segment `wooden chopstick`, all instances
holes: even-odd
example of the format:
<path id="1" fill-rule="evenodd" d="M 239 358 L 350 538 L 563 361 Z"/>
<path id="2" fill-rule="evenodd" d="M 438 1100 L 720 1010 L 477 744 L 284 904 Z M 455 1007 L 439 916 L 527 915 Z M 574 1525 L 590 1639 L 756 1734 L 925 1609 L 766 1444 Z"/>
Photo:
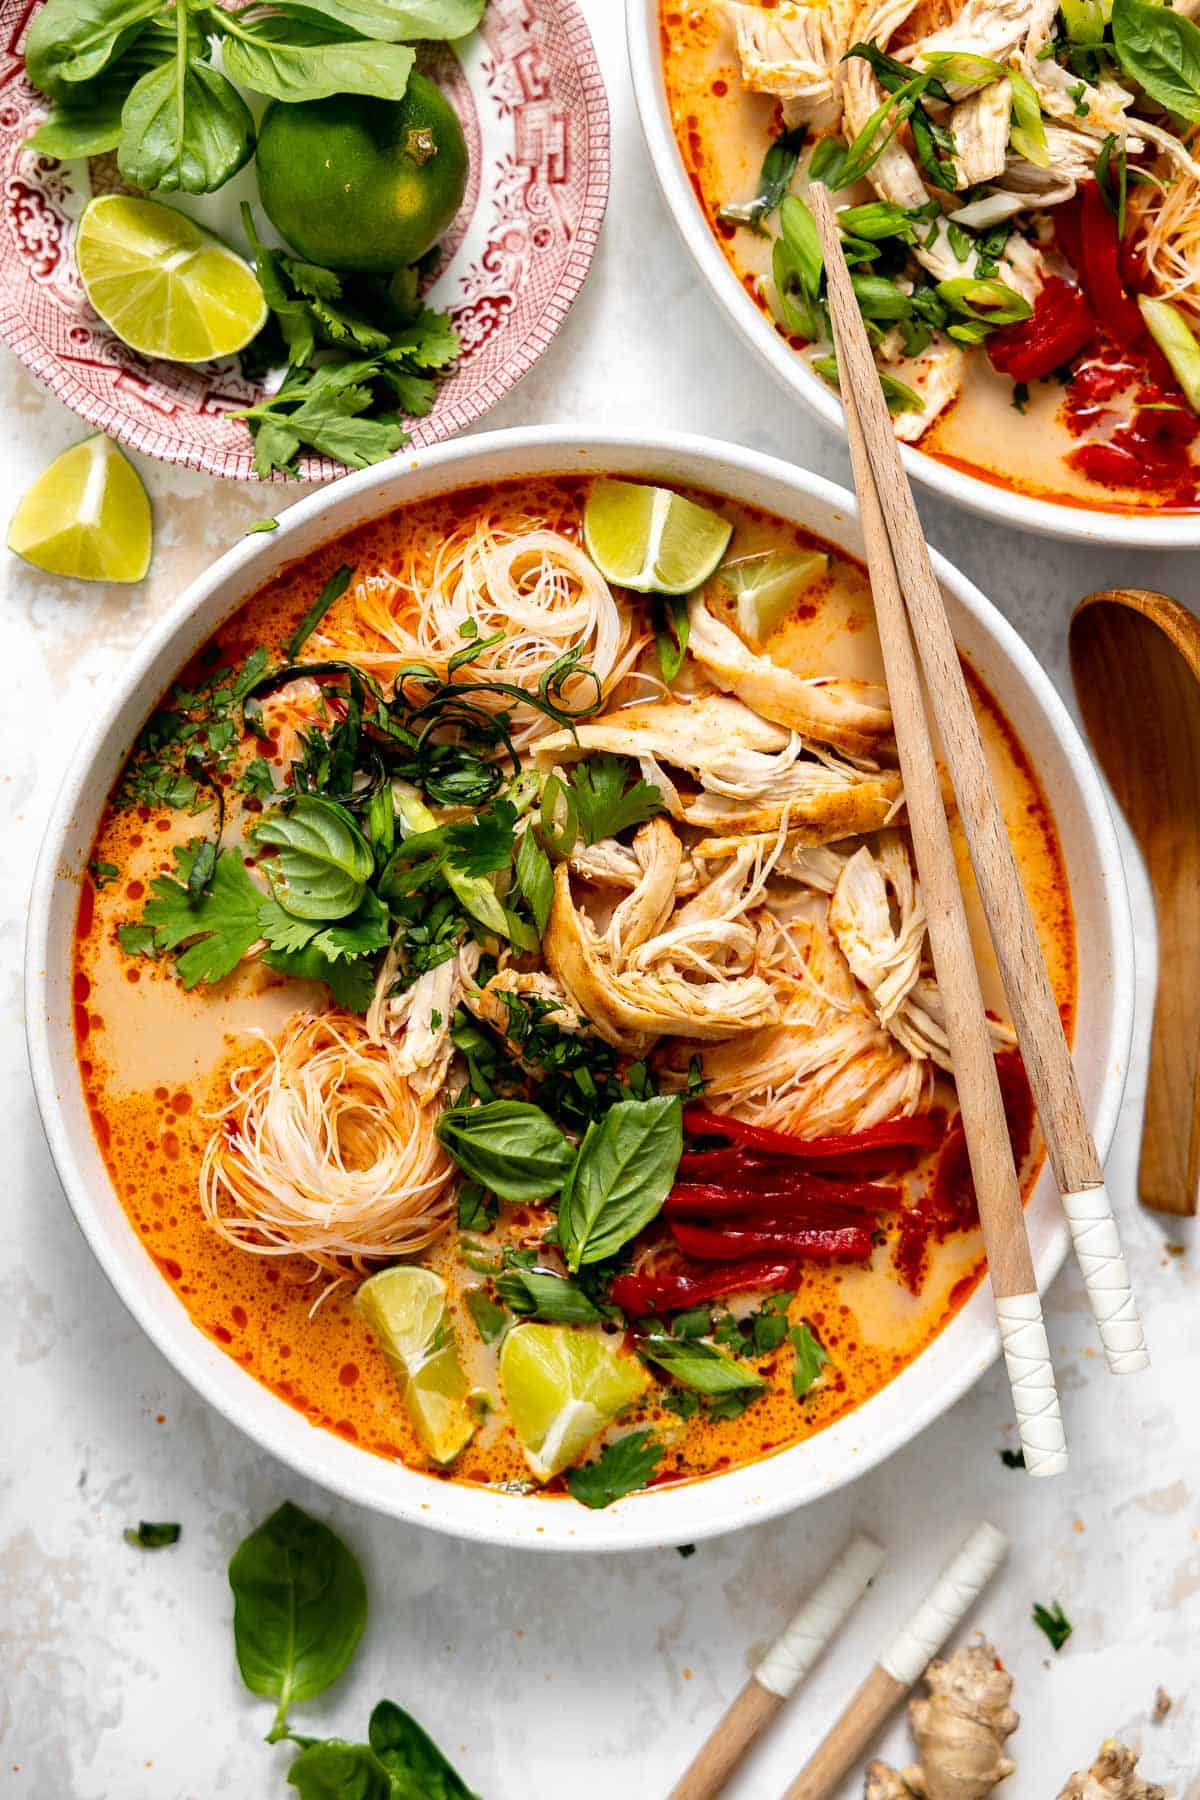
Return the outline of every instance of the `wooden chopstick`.
<path id="1" fill-rule="evenodd" d="M 881 1546 L 860 1533 L 847 1545 L 752 1674 L 701 1747 L 668 1800 L 715 1800 L 747 1751 L 811 1669 L 881 1567 L 885 1556 Z"/>
<path id="2" fill-rule="evenodd" d="M 825 254 L 830 308 L 847 417 L 853 401 L 864 449 L 855 465 L 861 495 L 860 463 L 869 466 L 955 792 L 972 862 L 1055 1177 L 1109 1368 L 1121 1374 L 1145 1368 L 1149 1359 L 1102 1167 L 1090 1132 L 1070 1052 L 981 741 L 968 690 L 849 278 L 831 203 L 825 188 L 816 183 L 808 190 Z"/>
<path id="3" fill-rule="evenodd" d="M 846 352 L 848 308 L 866 356 L 875 393 L 880 388 L 841 250 L 832 210 L 822 188 L 813 189 L 813 209 L 825 247 L 830 307 L 838 353 L 850 447 L 915 859 L 924 894 L 932 957 L 945 1009 L 947 1032 L 999 1326 L 1027 1471 L 1047 1477 L 1067 1467 L 1065 1437 L 1025 1219 L 974 952 L 965 911 L 903 595 L 864 440 L 855 365 Z"/>
<path id="4" fill-rule="evenodd" d="M 911 1619 L 871 1670 L 849 1703 L 784 1795 L 783 1800 L 828 1800 L 882 1725 L 937 1654 L 1001 1564 L 1008 1550 L 1008 1540 L 996 1527 L 984 1521 L 974 1531 L 946 1567 Z"/>

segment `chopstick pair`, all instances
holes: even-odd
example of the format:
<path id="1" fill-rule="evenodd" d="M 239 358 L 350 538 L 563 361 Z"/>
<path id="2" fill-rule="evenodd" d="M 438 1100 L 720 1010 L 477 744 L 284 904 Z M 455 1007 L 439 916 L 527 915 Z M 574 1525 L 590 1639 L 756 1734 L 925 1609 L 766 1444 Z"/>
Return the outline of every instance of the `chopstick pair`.
<path id="1" fill-rule="evenodd" d="M 826 1800 L 968 1611 L 1007 1554 L 1008 1540 L 996 1527 L 984 1522 L 971 1533 L 909 1620 L 876 1663 L 784 1796 L 784 1800 Z M 672 1791 L 669 1800 L 714 1800 L 753 1743 L 818 1661 L 885 1561 L 883 1549 L 862 1533 L 851 1540 L 759 1664 Z"/>
<path id="2" fill-rule="evenodd" d="M 917 867 L 926 896 L 931 951 L 946 1010 L 948 1036 L 999 1324 L 1026 1466 L 1035 1475 L 1055 1474 L 1066 1466 L 1065 1438 L 1019 1190 L 940 787 L 914 644 L 915 639 L 1006 994 L 1076 1253 L 1110 1370 L 1125 1374 L 1147 1366 L 1149 1359 L 1111 1205 L 1037 935 L 998 802 L 968 691 L 851 283 L 830 198 L 819 183 L 808 190 L 825 258 L 828 298 L 854 473 Z"/>

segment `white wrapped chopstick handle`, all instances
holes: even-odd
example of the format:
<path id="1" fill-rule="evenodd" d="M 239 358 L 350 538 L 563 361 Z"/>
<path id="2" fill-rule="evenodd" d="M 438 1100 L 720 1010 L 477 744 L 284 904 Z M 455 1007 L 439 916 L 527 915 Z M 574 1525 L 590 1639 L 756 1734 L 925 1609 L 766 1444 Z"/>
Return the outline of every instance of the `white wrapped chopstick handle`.
<path id="1" fill-rule="evenodd" d="M 1008 1550 L 1008 1540 L 999 1529 L 985 1521 L 976 1528 L 943 1572 L 906 1627 L 898 1635 L 880 1661 L 880 1667 L 906 1688 L 913 1686 L 1003 1562 Z"/>
<path id="2" fill-rule="evenodd" d="M 1016 1412 L 1020 1442 L 1027 1471 L 1034 1476 L 1051 1476 L 1067 1469 L 1066 1441 L 1039 1295 L 1035 1291 L 1026 1294 L 995 1297 L 996 1314 Z"/>
<path id="3" fill-rule="evenodd" d="M 806 1676 L 878 1572 L 884 1560 L 884 1550 L 870 1538 L 860 1533 L 849 1543 L 754 1671 L 756 1682 L 781 1699 L 786 1699 Z"/>
<path id="4" fill-rule="evenodd" d="M 1080 1269 L 1110 1371 L 1129 1374 L 1147 1367 L 1150 1361 L 1111 1203 L 1104 1183 L 1063 1195 L 1062 1200 Z"/>

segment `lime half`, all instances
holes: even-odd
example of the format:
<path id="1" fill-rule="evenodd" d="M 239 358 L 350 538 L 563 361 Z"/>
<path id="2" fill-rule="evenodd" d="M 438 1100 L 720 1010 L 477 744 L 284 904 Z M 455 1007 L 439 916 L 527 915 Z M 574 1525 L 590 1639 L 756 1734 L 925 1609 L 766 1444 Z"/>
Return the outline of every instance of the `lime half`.
<path id="1" fill-rule="evenodd" d="M 594 483 L 583 514 L 586 549 L 606 580 L 636 592 L 687 593 L 704 583 L 719 564 L 732 534 L 732 525 L 713 511 L 703 508 L 670 490 L 608 478 Z"/>
<path id="2" fill-rule="evenodd" d="M 7 547 L 30 563 L 52 574 L 90 580 L 137 582 L 145 577 L 152 553 L 152 529 L 149 499 L 137 473 L 109 438 L 99 434 L 71 447 L 54 460 L 20 501 L 9 528 Z"/>
<path id="3" fill-rule="evenodd" d="M 460 1362 L 446 1304 L 446 1284 L 436 1273 L 416 1265 L 400 1265 L 383 1270 L 363 1283 L 356 1294 L 356 1305 L 378 1336 L 385 1355 L 396 1376 L 406 1409 L 422 1446 L 436 1463 L 450 1463 L 468 1443 L 475 1429 L 467 1404 L 468 1383 Z"/>
<path id="4" fill-rule="evenodd" d="M 238 352 L 256 336 L 267 319 L 267 305 L 253 270 L 221 242 L 178 211 L 154 201 L 119 195 L 102 195 L 90 201 L 82 214 L 75 239 L 76 262 L 87 296 L 97 313 L 128 346 L 147 356 L 182 362 L 198 362 Z"/>
<path id="5" fill-rule="evenodd" d="M 511 1328 L 504 1341 L 498 1362 L 501 1381 L 513 1426 L 520 1437 L 530 1469 L 542 1482 L 579 1460 L 600 1431 L 647 1390 L 650 1377 L 636 1358 L 587 1330 L 528 1323 Z"/>

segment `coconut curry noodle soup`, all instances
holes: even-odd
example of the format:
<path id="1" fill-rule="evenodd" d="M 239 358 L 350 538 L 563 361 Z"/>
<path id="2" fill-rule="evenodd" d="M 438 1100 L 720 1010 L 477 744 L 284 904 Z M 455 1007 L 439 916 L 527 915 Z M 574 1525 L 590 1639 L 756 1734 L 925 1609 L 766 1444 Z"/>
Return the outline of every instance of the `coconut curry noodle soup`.
<path id="1" fill-rule="evenodd" d="M 1200 166 L 1195 120 L 1200 119 L 1200 25 L 1149 0 L 1009 0 L 661 0 L 664 70 L 679 149 L 705 215 L 743 286 L 822 379 L 837 382 L 824 301 L 822 258 L 803 191 L 818 178 L 837 191 L 842 238 L 898 435 L 950 465 L 1029 495 L 1102 510 L 1195 509 L 1200 503 Z"/>
<path id="2" fill-rule="evenodd" d="M 410 505 L 290 567 L 240 609 L 183 672 L 141 733 L 105 810 L 80 904 L 75 982 L 79 1065 L 98 1140 L 130 1222 L 197 1325 L 283 1400 L 368 1451 L 469 1483 L 561 1493 L 595 1506 L 634 1489 L 739 1465 L 807 1437 L 865 1401 L 933 1340 L 980 1279 L 981 1246 L 908 836 L 867 582 L 861 565 L 773 516 L 623 481 L 526 481 Z M 980 721 L 1064 1016 L 1075 1004 L 1071 908 L 1054 824 L 1030 766 L 993 697 L 975 682 Z M 1031 1106 L 978 915 L 973 914 L 1014 1142 L 1027 1185 L 1036 1173 Z"/>

